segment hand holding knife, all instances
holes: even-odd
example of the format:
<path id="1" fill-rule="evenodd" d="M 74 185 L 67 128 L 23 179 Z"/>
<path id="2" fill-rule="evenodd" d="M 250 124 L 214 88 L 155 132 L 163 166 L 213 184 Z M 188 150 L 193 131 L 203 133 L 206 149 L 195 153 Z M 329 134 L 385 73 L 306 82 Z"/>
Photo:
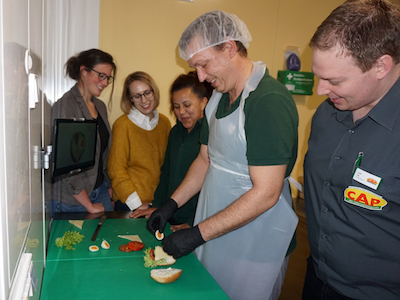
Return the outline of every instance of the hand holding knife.
<path id="1" fill-rule="evenodd" d="M 102 225 L 105 219 L 106 219 L 106 215 L 103 215 L 100 219 L 100 220 L 96 229 L 91 239 L 93 241 L 95 241 Z"/>

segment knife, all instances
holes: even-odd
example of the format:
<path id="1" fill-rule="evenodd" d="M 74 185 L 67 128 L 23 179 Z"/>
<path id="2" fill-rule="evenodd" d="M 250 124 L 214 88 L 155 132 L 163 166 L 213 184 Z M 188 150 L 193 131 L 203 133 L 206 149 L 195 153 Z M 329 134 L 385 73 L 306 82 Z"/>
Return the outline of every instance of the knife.
<path id="1" fill-rule="evenodd" d="M 100 220 L 96 229 L 91 239 L 93 241 L 95 241 L 102 225 L 105 219 L 106 219 L 106 215 L 103 215 L 100 219 Z"/>

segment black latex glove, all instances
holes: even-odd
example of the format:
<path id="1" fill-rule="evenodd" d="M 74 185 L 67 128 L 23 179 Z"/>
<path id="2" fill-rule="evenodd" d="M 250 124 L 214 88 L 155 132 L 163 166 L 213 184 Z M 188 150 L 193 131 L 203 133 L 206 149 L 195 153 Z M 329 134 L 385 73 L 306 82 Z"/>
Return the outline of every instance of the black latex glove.
<path id="1" fill-rule="evenodd" d="M 164 231 L 166 224 L 178 208 L 177 204 L 174 200 L 170 198 L 163 205 L 153 212 L 148 221 L 147 222 L 147 227 L 153 235 L 158 229 L 160 233 L 164 232 Z"/>
<path id="2" fill-rule="evenodd" d="M 179 230 L 175 232 L 164 238 L 162 243 L 164 251 L 170 255 L 172 255 L 176 259 L 189 254 L 199 246 L 205 243 L 204 239 L 202 237 L 198 226 L 196 226 L 191 228 Z"/>

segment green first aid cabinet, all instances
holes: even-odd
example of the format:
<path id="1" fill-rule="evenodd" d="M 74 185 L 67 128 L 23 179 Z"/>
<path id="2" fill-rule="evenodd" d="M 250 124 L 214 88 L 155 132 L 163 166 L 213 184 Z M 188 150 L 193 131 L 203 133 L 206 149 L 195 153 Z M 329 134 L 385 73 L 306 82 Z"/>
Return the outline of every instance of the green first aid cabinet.
<path id="1" fill-rule="evenodd" d="M 303 72 L 287 70 L 282 71 L 278 71 L 278 81 L 284 84 L 289 91 L 293 94 L 304 95 L 312 95 L 312 91 L 314 84 L 314 74 L 311 72 Z"/>

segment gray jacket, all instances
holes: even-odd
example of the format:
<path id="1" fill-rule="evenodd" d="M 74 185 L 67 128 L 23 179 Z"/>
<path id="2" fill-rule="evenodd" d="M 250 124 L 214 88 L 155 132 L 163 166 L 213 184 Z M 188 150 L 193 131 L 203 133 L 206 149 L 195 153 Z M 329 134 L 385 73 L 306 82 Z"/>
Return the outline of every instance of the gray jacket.
<path id="1" fill-rule="evenodd" d="M 81 205 L 73 196 L 78 194 L 84 189 L 86 189 L 87 194 L 90 195 L 94 188 L 96 182 L 98 170 L 98 163 L 100 156 L 101 146 L 99 134 L 98 135 L 98 141 L 96 147 L 96 161 L 93 167 L 85 171 L 72 175 L 67 174 L 56 177 L 53 182 L 52 189 L 52 199 L 65 203 L 75 205 Z M 54 119 L 59 118 L 67 119 L 78 118 L 93 119 L 85 102 L 76 84 L 55 103 L 52 105 L 52 126 L 54 126 Z M 111 182 L 108 175 L 107 166 L 108 153 L 111 145 L 111 129 L 108 120 L 107 109 L 104 103 L 100 100 L 92 96 L 92 100 L 98 112 L 101 116 L 109 132 L 110 136 L 106 150 L 101 157 L 103 164 L 103 173 L 109 189 L 111 186 Z"/>

